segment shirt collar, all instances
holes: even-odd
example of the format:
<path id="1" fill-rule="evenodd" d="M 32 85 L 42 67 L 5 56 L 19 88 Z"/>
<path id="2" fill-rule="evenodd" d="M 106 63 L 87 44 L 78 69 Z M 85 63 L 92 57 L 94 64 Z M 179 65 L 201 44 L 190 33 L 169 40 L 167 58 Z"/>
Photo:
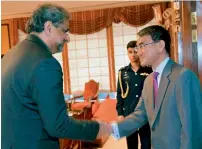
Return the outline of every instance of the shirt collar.
<path id="1" fill-rule="evenodd" d="M 136 73 L 141 72 L 139 73 L 144 72 L 145 72 L 145 71 L 144 67 L 140 66 Z M 130 62 L 126 69 L 128 72 L 129 68 L 132 72 L 133 71 L 132 68 L 132 66 Z"/>
<path id="2" fill-rule="evenodd" d="M 28 40 L 32 41 L 41 46 L 45 49 L 52 55 L 50 48 L 46 45 L 42 39 L 41 39 L 36 35 L 32 34 L 28 34 L 26 38 Z"/>
<path id="3" fill-rule="evenodd" d="M 169 60 L 169 57 L 166 58 L 162 61 L 164 62 L 162 62 L 157 66 L 155 70 L 152 71 L 157 72 L 160 74 L 162 73 L 166 65 Z"/>
<path id="4" fill-rule="evenodd" d="M 127 69 L 128 71 L 129 69 L 133 71 L 132 68 L 132 66 L 130 62 Z"/>

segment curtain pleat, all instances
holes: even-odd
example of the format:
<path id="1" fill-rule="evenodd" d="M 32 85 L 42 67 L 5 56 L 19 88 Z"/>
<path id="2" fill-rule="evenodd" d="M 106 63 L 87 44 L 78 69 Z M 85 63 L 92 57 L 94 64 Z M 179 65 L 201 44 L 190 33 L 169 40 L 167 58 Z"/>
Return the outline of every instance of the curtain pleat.
<path id="1" fill-rule="evenodd" d="M 147 23 L 153 19 L 154 15 L 152 7 L 155 4 L 147 4 L 143 5 L 138 5 L 125 7 L 111 8 L 96 10 L 87 11 L 79 12 L 73 12 L 69 15 L 71 15 L 70 26 L 70 33 L 73 34 L 83 35 L 90 34 L 100 31 L 105 28 L 109 26 L 113 23 L 120 23 L 121 21 L 130 26 L 135 26 L 133 27 L 141 26 Z M 29 18 L 28 17 L 24 17 L 22 18 L 17 18 L 13 19 L 17 22 L 17 28 L 25 32 L 25 25 Z M 163 5 L 163 2 L 158 4 Z"/>

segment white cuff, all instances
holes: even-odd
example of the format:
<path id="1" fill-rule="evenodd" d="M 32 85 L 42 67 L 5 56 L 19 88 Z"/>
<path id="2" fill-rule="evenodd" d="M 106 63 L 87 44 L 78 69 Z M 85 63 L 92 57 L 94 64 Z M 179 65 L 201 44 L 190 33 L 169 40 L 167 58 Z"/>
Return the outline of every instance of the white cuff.
<path id="1" fill-rule="evenodd" d="M 111 124 L 112 128 L 112 134 L 111 134 L 115 140 L 121 139 L 120 138 L 120 136 L 117 123 L 116 122 L 112 122 Z"/>

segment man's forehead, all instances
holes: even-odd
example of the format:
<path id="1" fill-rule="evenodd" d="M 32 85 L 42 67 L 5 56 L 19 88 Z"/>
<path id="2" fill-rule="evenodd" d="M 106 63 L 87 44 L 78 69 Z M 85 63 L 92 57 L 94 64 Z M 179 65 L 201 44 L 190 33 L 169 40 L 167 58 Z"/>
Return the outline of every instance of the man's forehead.
<path id="1" fill-rule="evenodd" d="M 132 50 L 136 49 L 131 47 L 126 50 L 130 51 L 134 51 Z"/>
<path id="2" fill-rule="evenodd" d="M 150 35 L 143 35 L 145 36 L 138 37 L 137 44 L 138 45 L 141 43 L 148 42 L 146 41 L 151 41 L 152 39 Z"/>

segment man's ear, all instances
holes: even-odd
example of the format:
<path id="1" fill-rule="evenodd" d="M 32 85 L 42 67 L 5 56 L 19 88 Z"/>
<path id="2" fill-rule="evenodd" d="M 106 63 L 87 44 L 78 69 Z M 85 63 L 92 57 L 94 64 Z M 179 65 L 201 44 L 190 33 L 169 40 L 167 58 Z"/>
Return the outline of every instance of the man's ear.
<path id="1" fill-rule="evenodd" d="M 158 44 L 159 49 L 158 47 L 160 53 L 161 52 L 165 49 L 165 42 L 162 40 L 161 39 L 158 43 Z"/>
<path id="2" fill-rule="evenodd" d="M 44 31 L 47 36 L 50 36 L 52 29 L 52 22 L 48 21 L 46 23 L 45 21 L 44 27 Z"/>

